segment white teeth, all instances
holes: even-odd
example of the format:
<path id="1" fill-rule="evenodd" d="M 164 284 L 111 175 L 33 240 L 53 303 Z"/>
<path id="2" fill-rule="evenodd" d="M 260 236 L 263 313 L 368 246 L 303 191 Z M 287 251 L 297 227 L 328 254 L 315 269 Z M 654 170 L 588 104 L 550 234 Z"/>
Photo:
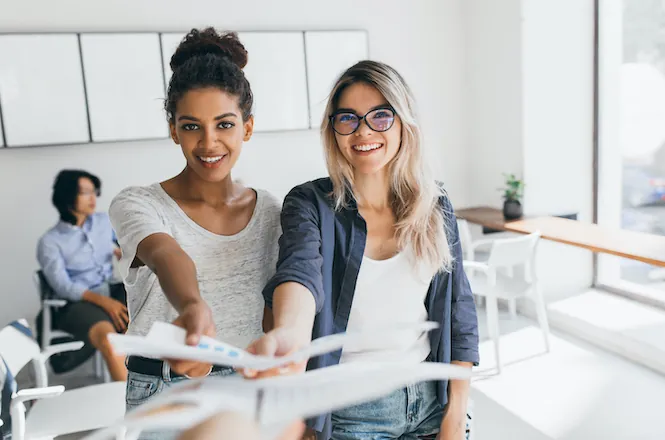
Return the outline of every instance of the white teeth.
<path id="1" fill-rule="evenodd" d="M 352 148 L 357 151 L 369 151 L 380 148 L 383 144 L 375 143 L 373 144 L 353 145 Z"/>
<path id="2" fill-rule="evenodd" d="M 199 159 L 207 163 L 213 163 L 217 162 L 223 158 L 223 156 L 218 156 L 214 157 L 199 157 Z"/>

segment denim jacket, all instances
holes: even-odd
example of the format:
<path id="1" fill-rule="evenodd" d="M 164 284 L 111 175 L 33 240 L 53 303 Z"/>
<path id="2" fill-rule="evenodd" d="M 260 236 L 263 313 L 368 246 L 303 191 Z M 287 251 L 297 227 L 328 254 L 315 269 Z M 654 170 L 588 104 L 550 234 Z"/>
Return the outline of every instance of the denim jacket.
<path id="1" fill-rule="evenodd" d="M 283 233 L 279 241 L 280 248 L 276 272 L 263 291 L 267 306 L 272 307 L 273 292 L 278 285 L 287 282 L 296 282 L 308 288 L 315 300 L 316 314 L 312 336 L 316 338 L 345 331 L 348 322 L 356 284 L 367 238 L 366 224 L 353 201 L 348 209 L 335 210 L 332 195 L 332 182 L 328 177 L 301 184 L 291 190 L 284 200 L 281 216 Z M 446 223 L 447 236 L 454 262 L 451 271 L 438 273 L 433 276 L 425 301 L 429 320 L 438 322 L 440 327 L 429 334 L 431 349 L 428 361 L 449 363 L 454 360 L 470 362 L 477 366 L 479 361 L 477 316 L 473 296 L 463 268 L 458 229 L 450 201 L 444 196 L 440 201 Z M 339 351 L 309 360 L 308 369 L 322 368 L 338 364 L 342 353 Z M 308 421 L 308 425 L 323 434 L 323 438 L 329 438 L 331 430 L 330 413 Z M 444 407 L 447 402 L 447 381 L 440 381 L 437 390 L 439 402 Z"/>

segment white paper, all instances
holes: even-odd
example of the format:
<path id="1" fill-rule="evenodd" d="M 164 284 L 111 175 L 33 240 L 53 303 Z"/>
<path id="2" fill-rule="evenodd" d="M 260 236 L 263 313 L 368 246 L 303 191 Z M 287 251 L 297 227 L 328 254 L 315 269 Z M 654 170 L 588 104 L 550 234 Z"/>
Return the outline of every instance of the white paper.
<path id="1" fill-rule="evenodd" d="M 112 334 L 108 336 L 115 352 L 119 354 L 165 359 L 181 359 L 198 361 L 238 368 L 245 368 L 262 371 L 302 361 L 341 349 L 346 343 L 362 341 L 363 346 L 372 346 L 372 342 L 388 338 L 396 332 L 428 332 L 438 327 L 438 323 L 426 322 L 409 325 L 403 325 L 330 335 L 313 340 L 309 345 L 287 356 L 273 357 L 253 355 L 245 350 L 206 336 L 202 337 L 198 346 L 188 346 L 185 342 L 186 333 L 184 329 L 164 322 L 155 322 L 146 336 L 139 336 Z"/>
<path id="2" fill-rule="evenodd" d="M 243 413 L 256 420 L 264 434 L 264 440 L 276 438 L 280 433 L 280 428 L 296 421 L 379 398 L 412 383 L 431 380 L 468 379 L 471 375 L 471 369 L 449 364 L 435 363 L 374 362 L 370 363 L 349 363 L 316 370 L 293 376 L 280 376 L 263 379 L 247 380 L 239 376 L 221 378 L 215 377 L 189 381 L 178 384 L 158 395 L 149 402 L 127 413 L 126 417 L 115 425 L 87 436 L 84 440 L 101 440 L 113 438 L 118 429 L 124 427 L 130 432 L 161 429 L 185 430 L 222 411 L 231 411 Z"/>

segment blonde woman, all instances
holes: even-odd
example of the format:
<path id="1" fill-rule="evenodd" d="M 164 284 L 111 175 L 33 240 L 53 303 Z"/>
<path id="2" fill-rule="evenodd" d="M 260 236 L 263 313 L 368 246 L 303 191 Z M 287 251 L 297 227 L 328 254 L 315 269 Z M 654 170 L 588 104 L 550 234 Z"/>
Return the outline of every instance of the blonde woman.
<path id="1" fill-rule="evenodd" d="M 308 182 L 293 189 L 285 199 L 281 216 L 282 233 L 277 271 L 264 290 L 264 296 L 274 315 L 275 328 L 252 345 L 258 353 L 282 355 L 317 337 L 359 328 L 413 323 L 431 320 L 440 323 L 440 328 L 426 336 L 412 334 L 371 347 L 347 346 L 339 352 L 313 359 L 308 366 L 309 370 L 342 363 L 380 360 L 450 362 L 469 367 L 478 363 L 478 335 L 475 305 L 462 265 L 461 249 L 452 206 L 441 188 L 430 175 L 423 158 L 420 130 L 414 114 L 414 100 L 406 83 L 393 68 L 379 62 L 363 61 L 345 71 L 332 89 L 321 131 L 330 177 Z M 319 438 L 339 440 L 353 439 L 436 438 L 460 440 L 464 437 L 469 383 L 464 381 L 415 384 L 383 398 L 309 421 L 309 426 L 319 433 Z"/>

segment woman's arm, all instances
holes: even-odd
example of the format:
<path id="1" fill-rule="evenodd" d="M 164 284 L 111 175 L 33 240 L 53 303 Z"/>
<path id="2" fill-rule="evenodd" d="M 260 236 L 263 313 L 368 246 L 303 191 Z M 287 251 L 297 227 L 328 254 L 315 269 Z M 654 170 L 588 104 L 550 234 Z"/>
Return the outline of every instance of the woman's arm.
<path id="1" fill-rule="evenodd" d="M 251 345 L 251 350 L 258 354 L 269 355 L 284 355 L 305 345 L 310 342 L 315 313 L 315 304 L 313 295 L 307 288 L 295 282 L 286 282 L 277 287 L 273 295 L 273 328 L 262 337 Z M 272 375 L 271 371 L 266 375 Z"/>
<path id="2" fill-rule="evenodd" d="M 193 261 L 174 239 L 169 235 L 162 233 L 157 233 L 149 236 L 139 243 L 137 250 L 137 255 L 131 267 L 137 267 L 144 264 L 154 272 L 166 297 L 180 315 L 173 323 L 187 330 L 186 342 L 190 345 L 197 345 L 202 334 L 215 338 L 216 332 L 215 326 L 211 310 L 202 298 L 199 291 L 196 268 Z M 193 377 L 205 375 L 210 369 L 211 365 L 194 362 L 170 360 L 171 369 L 180 374 L 186 374 Z"/>
<path id="3" fill-rule="evenodd" d="M 142 188 L 132 188 L 122 191 L 112 202 L 109 211 L 111 221 L 122 250 L 122 257 L 119 264 L 121 274 L 126 283 L 131 270 L 145 265 L 156 275 L 165 296 L 179 314 L 174 323 L 187 331 L 186 344 L 197 345 L 202 334 L 215 337 L 215 327 L 211 310 L 201 297 L 199 290 L 196 268 L 193 261 L 170 234 L 152 200 L 153 195 Z M 209 371 L 211 365 L 182 361 L 170 361 L 172 369 L 177 373 L 192 376 L 201 376 Z"/>
<path id="4" fill-rule="evenodd" d="M 263 291 L 266 304 L 272 311 L 275 328 L 254 343 L 250 348 L 260 354 L 269 355 L 284 355 L 308 343 L 311 339 L 314 318 L 324 301 L 322 274 L 321 235 L 317 211 L 312 201 L 313 196 L 299 186 L 288 194 L 283 204 L 281 216 L 282 235 L 279 240 L 280 246 L 276 272 Z"/>
<path id="5" fill-rule="evenodd" d="M 469 282 L 464 271 L 461 245 L 457 225 L 452 206 L 446 197 L 444 205 L 450 232 L 448 239 L 454 261 L 450 279 L 452 283 L 452 298 L 451 321 L 452 326 L 451 349 L 451 363 L 470 368 L 479 363 L 478 340 L 478 325 L 475 304 Z M 469 394 L 470 380 L 451 380 L 449 383 L 448 402 L 441 428 L 441 439 L 462 440 L 465 434 L 467 405 Z"/>

